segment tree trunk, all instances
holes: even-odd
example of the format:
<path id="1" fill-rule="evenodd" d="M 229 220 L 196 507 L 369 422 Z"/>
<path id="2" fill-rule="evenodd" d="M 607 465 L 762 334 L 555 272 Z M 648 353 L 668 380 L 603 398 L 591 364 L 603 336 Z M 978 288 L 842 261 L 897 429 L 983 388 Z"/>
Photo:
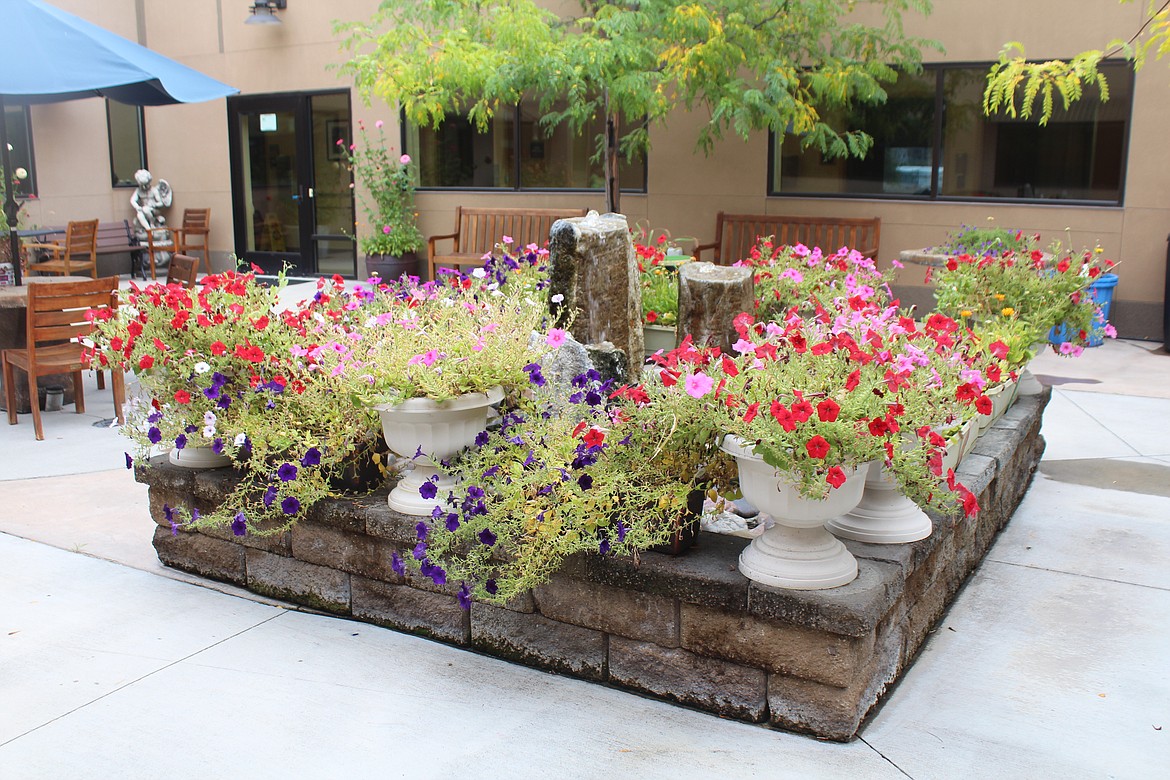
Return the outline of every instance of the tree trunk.
<path id="1" fill-rule="evenodd" d="M 606 117 L 605 134 L 605 152 L 604 167 L 606 208 L 609 213 L 620 213 L 620 189 L 618 175 L 619 151 L 617 133 L 618 118 L 611 108 L 609 102 L 608 93 L 606 93 L 605 108 Z"/>

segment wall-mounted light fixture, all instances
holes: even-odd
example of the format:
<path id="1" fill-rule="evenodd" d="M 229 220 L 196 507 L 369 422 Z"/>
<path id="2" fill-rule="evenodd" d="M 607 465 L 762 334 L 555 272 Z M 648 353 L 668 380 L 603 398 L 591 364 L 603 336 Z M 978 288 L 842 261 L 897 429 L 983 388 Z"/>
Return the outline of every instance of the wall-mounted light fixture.
<path id="1" fill-rule="evenodd" d="M 255 0 L 250 9 L 251 15 L 246 19 L 245 24 L 267 25 L 278 24 L 282 23 L 280 19 L 274 12 L 278 10 L 284 10 L 286 7 L 286 0 Z"/>

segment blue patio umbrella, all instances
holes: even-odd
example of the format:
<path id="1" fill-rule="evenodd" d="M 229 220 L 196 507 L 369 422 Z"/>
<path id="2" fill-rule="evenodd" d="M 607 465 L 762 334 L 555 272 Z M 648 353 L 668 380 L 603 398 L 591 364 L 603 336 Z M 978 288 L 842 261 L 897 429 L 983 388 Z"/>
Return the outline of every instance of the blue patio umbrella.
<path id="1" fill-rule="evenodd" d="M 5 103 L 24 105 L 64 101 L 92 97 L 105 97 L 130 105 L 153 106 L 214 100 L 239 91 L 133 42 L 39 0 L 0 0 L 0 27 L 4 32 L 4 44 L 0 48 L 0 148 L 5 175 L 11 175 L 6 123 L 2 120 Z M 4 208 L 10 226 L 16 226 L 17 206 L 12 186 L 7 187 Z M 21 284 L 18 239 L 13 228 L 10 237 L 17 284 Z"/>

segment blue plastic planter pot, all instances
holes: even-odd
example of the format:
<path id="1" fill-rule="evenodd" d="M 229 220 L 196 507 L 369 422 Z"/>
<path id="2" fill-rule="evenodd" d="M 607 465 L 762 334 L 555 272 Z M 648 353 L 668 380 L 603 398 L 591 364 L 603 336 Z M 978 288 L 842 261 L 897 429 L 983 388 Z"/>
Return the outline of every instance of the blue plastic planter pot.
<path id="1" fill-rule="evenodd" d="M 1089 335 L 1086 346 L 1095 347 L 1102 345 L 1104 338 L 1104 324 L 1108 322 L 1114 291 L 1119 278 L 1115 273 L 1102 273 L 1089 287 L 1091 297 L 1100 307 L 1100 314 L 1095 320 L 1094 326 Z M 1058 345 L 1070 340 L 1066 324 L 1051 329 L 1049 336 L 1050 343 Z"/>

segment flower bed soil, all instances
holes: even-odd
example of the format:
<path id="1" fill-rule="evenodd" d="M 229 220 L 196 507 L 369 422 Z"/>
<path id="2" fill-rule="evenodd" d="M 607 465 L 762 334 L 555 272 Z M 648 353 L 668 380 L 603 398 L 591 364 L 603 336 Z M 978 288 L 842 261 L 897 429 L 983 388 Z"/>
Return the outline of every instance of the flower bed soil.
<path id="1" fill-rule="evenodd" d="M 707 534 L 682 558 L 646 553 L 639 563 L 590 555 L 575 557 L 548 583 L 503 608 L 476 603 L 467 612 L 458 605 L 454 586 L 436 586 L 421 576 L 398 577 L 390 568 L 390 551 L 414 546 L 416 520 L 388 509 L 385 489 L 360 499 L 322 501 L 291 531 L 272 537 L 234 537 L 229 530 L 173 533 L 162 506 L 211 506 L 229 491 L 236 478 L 232 470 L 189 471 L 157 458 L 136 476 L 150 486 L 150 510 L 158 525 L 153 542 L 163 564 L 308 607 L 466 647 L 523 664 L 649 695 L 723 716 L 842 741 L 854 737 L 863 718 L 909 665 L 930 631 L 1013 514 L 1028 487 L 1045 446 L 1039 430 L 1050 390 L 1021 398 L 982 437 L 958 469 L 958 477 L 977 495 L 982 511 L 973 520 L 933 515 L 934 534 L 919 542 L 888 547 L 845 541 L 859 561 L 860 575 L 849 585 L 825 591 L 774 591 L 751 584 L 736 568 L 744 539 Z"/>

